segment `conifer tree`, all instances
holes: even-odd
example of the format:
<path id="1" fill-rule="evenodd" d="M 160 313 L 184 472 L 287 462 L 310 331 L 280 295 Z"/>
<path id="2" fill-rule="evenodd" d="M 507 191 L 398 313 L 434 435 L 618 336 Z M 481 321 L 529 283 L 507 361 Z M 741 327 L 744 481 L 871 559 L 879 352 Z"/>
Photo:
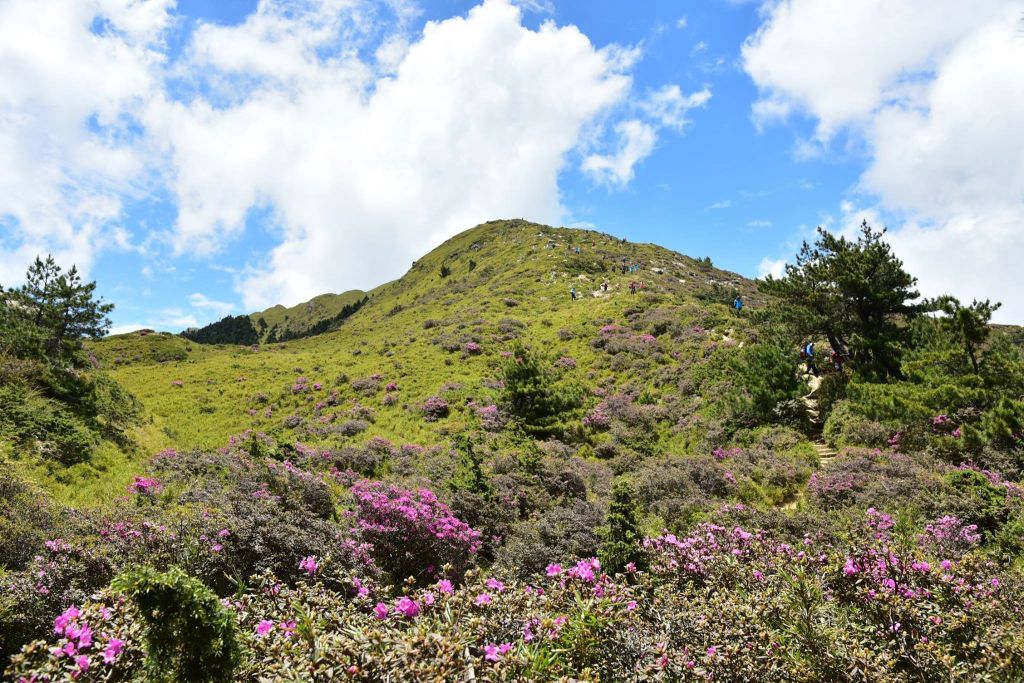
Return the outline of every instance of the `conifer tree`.
<path id="1" fill-rule="evenodd" d="M 875 231 L 864 221 L 856 241 L 834 235 L 819 226 L 815 245 L 804 243 L 793 264 L 787 264 L 784 277 L 778 278 L 769 276 L 759 284 L 762 290 L 779 298 L 779 311 L 795 335 L 803 338 L 819 336 L 827 338 L 833 350 L 852 358 L 861 374 L 874 378 L 901 377 L 900 356 L 908 336 L 906 321 L 922 312 L 922 305 L 913 303 L 920 295 L 914 289 L 916 279 L 905 271 L 902 263 L 884 240 L 885 230 Z"/>
<path id="2" fill-rule="evenodd" d="M 612 498 L 605 526 L 600 531 L 602 541 L 598 554 L 602 567 L 607 573 L 612 574 L 623 571 L 630 562 L 637 566 L 643 564 L 640 543 L 642 537 L 637 516 L 637 505 L 635 501 L 635 490 L 628 480 L 620 478 L 613 485 Z"/>

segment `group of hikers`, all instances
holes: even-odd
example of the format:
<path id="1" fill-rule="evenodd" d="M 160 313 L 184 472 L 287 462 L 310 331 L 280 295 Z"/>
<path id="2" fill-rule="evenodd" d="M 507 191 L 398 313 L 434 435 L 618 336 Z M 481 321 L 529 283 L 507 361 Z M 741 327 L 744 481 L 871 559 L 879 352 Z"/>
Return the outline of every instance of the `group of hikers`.
<path id="1" fill-rule="evenodd" d="M 645 285 L 644 281 L 631 281 L 629 284 L 630 293 L 634 294 L 639 290 L 644 289 Z M 572 301 L 576 301 L 581 295 L 573 285 L 570 290 L 570 296 Z M 605 280 L 599 285 L 602 292 L 607 293 L 609 289 L 609 282 Z"/>
<path id="2" fill-rule="evenodd" d="M 819 376 L 819 370 L 816 365 L 815 346 L 815 342 L 812 340 L 801 343 L 800 354 L 801 360 L 805 363 L 808 373 L 814 376 Z M 844 355 L 833 348 L 828 355 L 828 363 L 835 372 L 841 372 L 846 359 Z"/>

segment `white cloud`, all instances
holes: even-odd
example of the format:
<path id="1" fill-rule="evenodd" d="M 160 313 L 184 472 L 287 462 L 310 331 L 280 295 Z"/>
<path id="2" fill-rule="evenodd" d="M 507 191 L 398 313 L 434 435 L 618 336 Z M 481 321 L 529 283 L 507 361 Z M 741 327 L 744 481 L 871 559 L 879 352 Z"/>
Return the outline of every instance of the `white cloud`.
<path id="1" fill-rule="evenodd" d="M 667 85 L 650 94 L 640 105 L 640 109 L 663 126 L 680 130 L 690 121 L 686 117 L 688 110 L 704 107 L 712 96 L 710 89 L 706 87 L 699 91 L 684 96 L 678 85 Z"/>
<path id="2" fill-rule="evenodd" d="M 117 230 L 124 197 L 136 194 L 144 176 L 143 151 L 127 139 L 140 103 L 156 92 L 153 71 L 163 60 L 158 39 L 171 20 L 168 13 L 173 0 L 51 0 L 44 9 L 37 0 L 8 0 L 0 4 L 0 160 L 0 227 L 8 240 L 0 254 L 0 282 L 19 278 L 24 265 L 38 253 L 52 252 L 64 266 L 74 262 L 87 274 L 99 249 L 125 247 L 125 235 Z"/>
<path id="3" fill-rule="evenodd" d="M 633 119 L 618 123 L 614 128 L 618 138 L 618 147 L 613 153 L 607 154 L 594 153 L 587 156 L 582 163 L 582 169 L 589 174 L 598 182 L 611 186 L 624 186 L 633 179 L 635 166 L 652 153 L 657 144 L 659 128 L 670 128 L 680 132 L 690 121 L 685 115 L 692 109 L 704 107 L 711 97 L 711 92 L 708 87 L 685 96 L 678 85 L 670 84 L 650 93 L 637 104 L 637 108 L 649 121 Z"/>
<path id="4" fill-rule="evenodd" d="M 682 16 L 677 20 L 675 25 L 679 29 L 685 29 L 688 25 L 688 20 L 686 16 Z"/>
<path id="5" fill-rule="evenodd" d="M 231 313 L 234 308 L 233 303 L 212 300 L 201 293 L 194 293 L 189 295 L 188 299 L 191 306 L 196 309 L 205 312 L 209 311 L 210 313 L 218 318 L 222 318 Z"/>
<path id="6" fill-rule="evenodd" d="M 762 124 L 800 112 L 811 116 L 818 126 L 813 139 L 802 142 L 806 152 L 821 153 L 839 133 L 846 133 L 869 160 L 855 190 L 856 205 L 841 207 L 845 224 L 854 222 L 858 213 L 890 222 L 890 240 L 926 295 L 951 293 L 961 298 L 991 298 L 1005 301 L 996 318 L 1008 322 L 1024 322 L 1024 303 L 1009 294 L 1024 288 L 1024 277 L 1018 263 L 1024 245 L 1024 137 L 1020 134 L 1024 113 L 1024 42 L 1020 30 L 1020 3 L 1016 0 L 980 0 L 968 4 L 952 0 L 903 0 L 887 3 L 835 3 L 824 0 L 786 0 L 771 7 L 760 30 L 743 45 L 744 66 L 762 92 L 754 108 L 755 120 Z"/>
<path id="7" fill-rule="evenodd" d="M 751 220 L 753 221 L 748 221 L 747 226 L 753 228 L 768 228 L 773 226 L 773 222 L 770 220 Z"/>
<path id="8" fill-rule="evenodd" d="M 783 276 L 785 272 L 786 259 L 772 259 L 765 257 L 760 262 L 758 266 L 758 277 L 763 278 L 769 275 L 777 278 Z"/>
<path id="9" fill-rule="evenodd" d="M 694 45 L 691 50 L 691 55 L 696 55 L 703 52 L 707 50 L 708 46 L 705 41 L 700 41 Z"/>
<path id="10" fill-rule="evenodd" d="M 724 199 L 726 200 L 721 200 L 714 203 L 705 208 L 704 211 L 725 209 L 730 208 L 733 204 L 732 200 L 728 199 Z"/>
<path id="11" fill-rule="evenodd" d="M 631 71 L 640 56 L 639 47 L 596 46 L 574 26 L 558 26 L 548 19 L 535 31 L 522 25 L 522 11 L 552 12 L 547 0 L 485 0 L 463 16 L 412 28 L 419 8 L 409 0 L 262 0 L 240 25 L 198 23 L 174 57 L 162 37 L 178 21 L 173 0 L 6 0 L 0 6 L 0 229 L 13 236 L 0 250 L 0 279 L 15 277 L 37 251 L 54 251 L 86 267 L 104 249 L 132 250 L 145 257 L 148 278 L 170 254 L 204 258 L 225 250 L 245 233 L 254 210 L 267 217 L 275 246 L 234 277 L 247 310 L 384 281 L 402 274 L 411 261 L 456 232 L 496 217 L 517 215 L 555 224 L 568 215 L 560 200 L 558 178 L 568 163 L 580 158 L 583 171 L 614 187 L 630 182 L 637 164 L 653 151 L 661 128 L 683 129 L 687 111 L 707 103 L 708 90 L 686 95 L 673 85 L 633 102 Z M 178 213 L 172 227 L 121 226 L 128 203 L 168 195 Z M 154 315 L 156 322 L 194 323 L 195 316 L 183 312 Z M 227 311 L 225 303 L 195 299 L 201 312 Z"/>
<path id="12" fill-rule="evenodd" d="M 555 11 L 555 4 L 550 0 L 512 0 L 513 4 L 525 10 L 545 14 L 553 14 Z"/>
<path id="13" fill-rule="evenodd" d="M 615 130 L 619 138 L 619 146 L 616 152 L 610 155 L 592 154 L 585 159 L 582 165 L 583 170 L 600 182 L 612 185 L 625 185 L 633 178 L 635 165 L 653 151 L 657 138 L 657 133 L 653 126 L 635 119 L 618 123 Z"/>
<path id="14" fill-rule="evenodd" d="M 216 37 L 197 36 L 196 58 L 215 71 L 229 69 L 269 77 L 256 82 L 236 105 L 217 109 L 201 100 L 172 108 L 155 125 L 165 130 L 171 143 L 180 215 L 174 236 L 179 250 L 210 254 L 244 229 L 246 213 L 254 206 L 271 206 L 282 237 L 266 263 L 256 264 L 239 282 L 246 308 L 257 309 L 276 303 L 295 303 L 322 292 L 364 286 L 400 275 L 415 258 L 453 233 L 497 216 L 522 216 L 555 223 L 566 213 L 559 201 L 557 178 L 585 128 L 626 100 L 632 83 L 625 73 L 637 56 L 632 50 L 597 49 L 574 27 L 558 27 L 547 21 L 536 32 L 523 27 L 519 9 L 503 0 L 488 0 L 465 16 L 428 24 L 382 78 L 353 56 L 325 59 L 313 48 L 290 37 L 309 30 L 288 26 L 265 30 L 253 21 L 237 27 L 218 27 Z M 266 68 L 254 55 L 284 53 Z M 233 46 L 229 55 L 220 54 L 206 45 Z"/>

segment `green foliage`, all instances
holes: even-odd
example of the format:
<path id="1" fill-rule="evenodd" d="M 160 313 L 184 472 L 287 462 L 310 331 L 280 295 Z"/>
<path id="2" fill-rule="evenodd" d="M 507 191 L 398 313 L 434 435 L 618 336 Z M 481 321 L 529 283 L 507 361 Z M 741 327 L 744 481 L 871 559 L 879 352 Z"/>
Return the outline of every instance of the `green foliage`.
<path id="1" fill-rule="evenodd" d="M 728 408 L 729 429 L 733 430 L 767 424 L 778 423 L 799 427 L 806 426 L 806 417 L 803 406 L 798 400 L 806 388 L 799 376 L 797 356 L 787 349 L 767 343 L 746 347 L 730 357 L 728 366 L 731 373 L 732 385 L 726 392 L 723 401 Z"/>
<path id="2" fill-rule="evenodd" d="M 0 435 L 24 448 L 32 448 L 42 458 L 68 465 L 88 460 L 99 439 L 84 420 L 59 401 L 42 396 L 36 391 L 23 385 L 0 386 Z"/>
<path id="3" fill-rule="evenodd" d="M 198 343 L 209 344 L 228 344 L 251 345 L 259 342 L 259 335 L 255 326 L 249 316 L 245 315 L 233 316 L 229 315 L 218 321 L 210 324 L 202 328 L 185 330 L 181 333 L 183 337 Z"/>
<path id="4" fill-rule="evenodd" d="M 45 261 L 37 257 L 26 273 L 26 282 L 21 288 L 0 292 L 0 352 L 10 353 L 21 358 L 38 358 L 61 364 L 80 364 L 81 339 L 97 339 L 109 329 L 111 323 L 107 316 L 113 309 L 113 305 L 95 297 L 96 282 L 83 283 L 75 265 L 65 273 L 49 255 Z"/>
<path id="5" fill-rule="evenodd" d="M 446 264 L 442 264 L 439 270 L 439 276 L 444 279 L 450 276 L 451 272 L 451 268 Z"/>
<path id="6" fill-rule="evenodd" d="M 146 679 L 155 682 L 193 681 L 210 682 L 230 681 L 242 657 L 232 613 L 221 605 L 216 595 L 199 581 L 176 567 L 164 572 L 145 567 L 117 576 L 111 585 L 113 589 L 126 595 L 133 603 L 143 624 L 146 655 Z"/>
<path id="7" fill-rule="evenodd" d="M 601 541 L 598 557 L 605 572 L 612 574 L 624 571 L 628 563 L 643 568 L 643 555 L 640 544 L 643 537 L 638 520 L 638 509 L 635 490 L 628 480 L 620 478 L 613 483 L 611 503 L 605 524 L 600 533 Z"/>
<path id="8" fill-rule="evenodd" d="M 989 324 L 992 313 L 1002 306 L 1000 302 L 992 303 L 988 300 L 981 302 L 974 300 L 970 306 L 964 306 L 953 296 L 944 296 L 932 304 L 946 315 L 942 320 L 943 325 L 952 337 L 963 345 L 964 350 L 970 359 L 975 374 L 980 374 L 980 365 L 978 355 L 979 350 L 988 338 L 991 331 Z"/>
<path id="9" fill-rule="evenodd" d="M 478 443 L 471 437 L 464 434 L 459 434 L 454 439 L 458 457 L 453 474 L 447 485 L 455 492 L 467 492 L 481 496 L 486 502 L 494 497 L 494 490 L 487 476 L 482 469 L 483 457 L 478 450 Z"/>
<path id="10" fill-rule="evenodd" d="M 564 377 L 547 355 L 533 351 L 517 343 L 513 348 L 509 357 L 502 359 L 498 367 L 499 375 L 504 384 L 501 401 L 509 413 L 519 419 L 527 431 L 536 436 L 545 436 L 562 432 L 557 422 L 564 414 L 582 408 L 583 390 L 578 383 Z"/>
<path id="11" fill-rule="evenodd" d="M 952 491 L 951 498 L 946 504 L 946 509 L 968 522 L 977 525 L 979 530 L 988 538 L 995 534 L 1007 519 L 1006 503 L 1007 493 L 1005 488 L 993 484 L 983 473 L 970 469 L 953 470 L 945 476 L 946 483 Z"/>
<path id="12" fill-rule="evenodd" d="M 875 231 L 864 221 L 857 241 L 851 241 L 819 228 L 817 240 L 813 246 L 805 242 L 797 255 L 795 264 L 787 264 L 785 277 L 777 279 L 771 276 L 761 282 L 761 289 L 779 298 L 779 314 L 789 325 L 794 336 L 801 338 L 826 337 L 834 350 L 852 358 L 859 372 L 871 378 L 899 377 L 901 348 L 908 338 L 904 322 L 920 313 L 920 306 L 910 303 L 920 295 L 913 288 L 917 280 L 907 273 L 884 239 L 885 230 Z"/>

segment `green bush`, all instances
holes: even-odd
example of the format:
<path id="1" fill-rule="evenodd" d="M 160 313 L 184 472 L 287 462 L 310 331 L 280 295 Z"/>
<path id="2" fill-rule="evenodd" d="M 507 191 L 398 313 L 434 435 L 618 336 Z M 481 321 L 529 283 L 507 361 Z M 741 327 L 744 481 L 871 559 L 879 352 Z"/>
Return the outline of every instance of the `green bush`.
<path id="1" fill-rule="evenodd" d="M 823 430 L 823 437 L 828 444 L 835 448 L 858 446 L 873 448 L 886 448 L 891 432 L 885 425 L 867 418 L 855 412 L 850 403 L 844 400 L 837 403 L 834 407 L 826 421 Z"/>
<path id="2" fill-rule="evenodd" d="M 230 681 L 241 657 L 234 617 L 220 602 L 215 594 L 200 581 L 177 568 L 161 573 L 147 567 L 120 575 L 112 582 L 112 588 L 124 594 L 131 599 L 143 624 L 146 656 L 145 668 L 147 680 L 157 682 L 171 681 L 209 682 Z"/>

